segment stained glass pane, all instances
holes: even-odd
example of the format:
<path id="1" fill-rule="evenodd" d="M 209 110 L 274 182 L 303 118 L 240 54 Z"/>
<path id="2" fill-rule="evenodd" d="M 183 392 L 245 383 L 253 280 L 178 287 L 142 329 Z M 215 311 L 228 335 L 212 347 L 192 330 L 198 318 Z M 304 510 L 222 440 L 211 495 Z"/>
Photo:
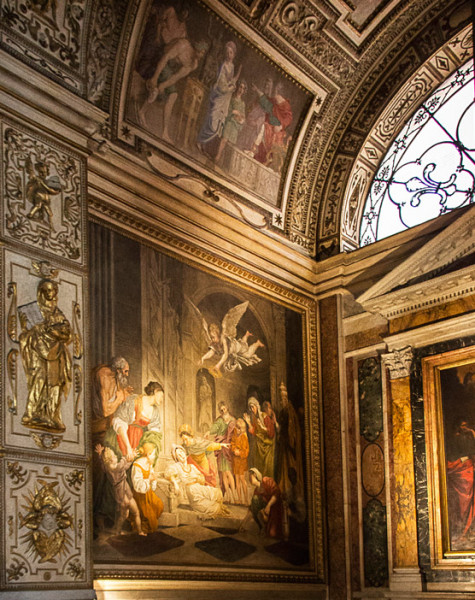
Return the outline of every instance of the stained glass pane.
<path id="1" fill-rule="evenodd" d="M 369 244 L 429 220 L 454 209 L 466 206 L 475 201 L 475 126 L 474 67 L 472 59 L 451 75 L 416 111 L 400 132 L 382 161 L 372 183 L 363 213 L 360 230 L 360 247 Z"/>

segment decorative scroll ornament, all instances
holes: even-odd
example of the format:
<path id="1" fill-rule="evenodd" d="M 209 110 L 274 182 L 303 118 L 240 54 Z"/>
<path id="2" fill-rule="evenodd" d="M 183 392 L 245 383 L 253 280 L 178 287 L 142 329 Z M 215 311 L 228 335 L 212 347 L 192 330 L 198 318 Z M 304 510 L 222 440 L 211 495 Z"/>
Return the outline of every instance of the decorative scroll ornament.
<path id="1" fill-rule="evenodd" d="M 18 350 L 12 348 L 7 355 L 7 372 L 11 390 L 12 390 L 12 396 L 8 395 L 7 400 L 8 411 L 15 415 L 17 414 L 17 408 L 18 396 L 17 387 L 18 379 L 17 374 Z"/>
<path id="2" fill-rule="evenodd" d="M 73 340 L 72 338 L 73 346 L 73 357 L 78 360 L 82 358 L 84 349 L 83 344 L 80 325 L 81 313 L 79 304 L 75 301 L 73 304 Z"/>
<path id="3" fill-rule="evenodd" d="M 77 521 L 77 529 L 76 527 L 78 539 L 80 540 L 82 539 L 84 526 L 82 518 Z"/>
<path id="4" fill-rule="evenodd" d="M 27 573 L 27 568 L 24 561 L 19 561 L 18 559 L 14 558 L 11 563 L 9 567 L 6 569 L 8 581 L 17 581 Z"/>
<path id="5" fill-rule="evenodd" d="M 7 474 L 12 480 L 16 484 L 23 483 L 27 475 L 27 471 L 22 467 L 18 461 L 13 462 L 7 462 Z"/>
<path id="6" fill-rule="evenodd" d="M 351 64 L 342 53 L 337 51 L 320 33 L 327 21 L 326 16 L 318 11 L 314 3 L 307 2 L 303 0 L 292 0 L 283 3 L 272 19 L 272 25 L 293 47 L 297 49 L 316 65 L 330 73 L 337 80 L 345 82 L 351 74 Z"/>
<path id="7" fill-rule="evenodd" d="M 8 518 L 8 531 L 9 537 L 12 537 L 14 534 L 14 518 L 11 514 Z"/>
<path id="8" fill-rule="evenodd" d="M 7 318 L 7 332 L 9 337 L 11 341 L 16 342 L 18 341 L 17 330 L 17 286 L 15 282 L 9 282 L 7 289 L 7 295 L 11 300 Z"/>
<path id="9" fill-rule="evenodd" d="M 77 492 L 81 487 L 84 482 L 84 471 L 76 469 L 65 475 L 65 478 L 69 486 Z"/>
<path id="10" fill-rule="evenodd" d="M 63 493 L 61 497 L 54 488 L 58 485 L 57 481 L 50 483 L 40 479 L 37 481 L 43 486 L 38 490 L 36 484 L 34 492 L 30 491 L 29 496 L 24 499 L 28 502 L 23 507 L 27 512 L 25 516 L 19 513 L 20 523 L 20 528 L 26 528 L 30 531 L 23 537 L 29 542 L 29 548 L 40 558 L 39 563 L 56 562 L 55 556 L 65 553 L 71 542 L 71 537 L 65 530 L 73 527 L 73 519 L 68 512 L 69 508 L 66 504 Z"/>
<path id="11" fill-rule="evenodd" d="M 113 40 L 117 25 L 117 12 L 114 0 L 100 0 L 96 6 L 96 10 L 92 20 L 93 26 L 90 37 L 87 66 L 87 89 L 88 99 L 95 104 L 101 105 L 104 98 L 108 81 L 108 74 L 110 63 L 114 49 Z"/>
<path id="12" fill-rule="evenodd" d="M 265 19 L 267 13 L 270 7 L 276 3 L 276 0 L 258 0 L 254 4 L 249 14 L 250 19 L 253 21 L 263 23 Z"/>
<path id="13" fill-rule="evenodd" d="M 388 368 L 391 380 L 409 377 L 413 356 L 413 351 L 411 346 L 408 346 L 401 349 L 395 350 L 391 353 L 381 355 L 384 365 Z"/>
<path id="14" fill-rule="evenodd" d="M 81 579 L 84 577 L 85 570 L 84 568 L 78 560 L 75 560 L 70 562 L 66 570 L 67 574 L 71 576 L 72 578 L 76 580 Z"/>
<path id="15" fill-rule="evenodd" d="M 81 236 L 82 220 L 80 206 L 81 182 L 79 162 L 70 156 L 11 127 L 7 127 L 2 134 L 5 151 L 5 174 L 3 188 L 5 207 L 5 226 L 8 235 L 22 242 L 54 253 L 72 260 L 79 260 L 81 256 Z"/>
<path id="16" fill-rule="evenodd" d="M 74 412 L 74 421 L 75 425 L 80 425 L 82 422 L 82 411 L 79 410 L 79 402 L 81 397 L 82 389 L 82 370 L 80 366 L 75 363 L 73 367 L 74 379 L 74 393 L 75 397 Z"/>
<path id="17" fill-rule="evenodd" d="M 311 11 L 301 2 L 292 1 L 284 4 L 279 15 L 282 24 L 290 32 L 302 43 L 307 46 L 311 46 L 317 44 L 318 34 L 325 21 L 324 15 L 316 14 Z"/>

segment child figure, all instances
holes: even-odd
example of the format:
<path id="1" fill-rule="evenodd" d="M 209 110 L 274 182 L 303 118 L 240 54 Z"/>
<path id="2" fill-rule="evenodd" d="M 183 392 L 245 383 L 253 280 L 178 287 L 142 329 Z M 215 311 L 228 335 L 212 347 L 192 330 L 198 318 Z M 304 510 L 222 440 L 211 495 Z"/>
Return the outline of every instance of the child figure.
<path id="1" fill-rule="evenodd" d="M 142 536 L 146 535 L 142 530 L 142 526 L 138 506 L 135 500 L 131 489 L 127 481 L 126 473 L 131 464 L 124 456 L 118 461 L 117 456 L 111 448 L 104 448 L 101 444 L 97 444 L 95 450 L 99 456 L 108 478 L 113 487 L 114 495 L 119 511 L 114 528 L 115 532 L 122 535 L 122 526 L 130 513 L 133 519 L 136 532 Z"/>
<path id="2" fill-rule="evenodd" d="M 233 472 L 236 482 L 236 488 L 238 500 L 239 503 L 247 505 L 247 485 L 245 479 L 245 475 L 248 469 L 249 442 L 246 432 L 246 425 L 243 419 L 239 418 L 236 422 L 231 441 L 231 451 L 233 455 Z"/>

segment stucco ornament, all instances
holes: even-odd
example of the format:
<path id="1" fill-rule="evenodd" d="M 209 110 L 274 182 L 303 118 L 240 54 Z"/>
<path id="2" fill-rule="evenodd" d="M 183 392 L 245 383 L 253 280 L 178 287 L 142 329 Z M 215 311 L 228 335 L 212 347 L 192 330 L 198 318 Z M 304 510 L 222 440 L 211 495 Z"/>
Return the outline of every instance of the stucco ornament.
<path id="1" fill-rule="evenodd" d="M 40 558 L 39 563 L 56 562 L 56 556 L 64 552 L 70 540 L 70 536 L 65 530 L 73 527 L 73 519 L 69 513 L 65 502 L 64 495 L 60 496 L 54 488 L 59 482 L 48 483 L 40 478 L 38 482 L 43 486 L 39 489 L 35 486 L 34 494 L 30 490 L 30 496 L 26 497 L 27 503 L 24 507 L 27 511 L 26 515 L 19 514 L 20 520 L 20 528 L 26 527 L 29 531 L 26 535 L 30 549 Z"/>

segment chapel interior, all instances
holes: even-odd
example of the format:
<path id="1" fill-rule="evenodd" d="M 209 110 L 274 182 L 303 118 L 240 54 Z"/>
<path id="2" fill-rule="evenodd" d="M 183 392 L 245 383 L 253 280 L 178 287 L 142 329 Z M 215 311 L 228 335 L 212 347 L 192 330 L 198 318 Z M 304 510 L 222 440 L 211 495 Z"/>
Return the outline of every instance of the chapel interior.
<path id="1" fill-rule="evenodd" d="M 475 599 L 475 274 L 473 4 L 470 0 L 0 0 L 1 267 L 0 600 L 253 599 Z M 262 398 L 259 414 L 278 421 L 289 402 L 298 417 L 302 520 L 292 513 L 290 493 L 283 504 L 304 543 L 289 544 L 283 516 L 283 540 L 258 538 L 266 530 L 267 512 L 247 533 L 238 528 L 251 500 L 233 508 L 234 520 L 180 520 L 166 473 L 189 429 L 205 433 L 226 397 L 228 409 L 244 423 L 250 397 Z M 166 502 L 158 537 L 104 536 L 98 516 L 98 456 L 114 417 L 104 413 L 100 431 L 97 410 L 98 366 L 108 370 L 115 355 L 128 358 L 130 385 L 140 392 L 152 378 L 164 384 L 158 464 Z M 424 120 L 463 86 L 467 107 L 454 126 L 456 140 L 440 143 L 430 129 L 427 146 L 394 164 Z M 223 323 L 241 307 L 226 349 L 211 337 L 211 319 Z M 290 459 L 276 425 L 275 486 L 280 461 Z M 425 219 L 416 211 L 430 199 L 436 206 Z M 186 526 L 198 528 L 202 537 L 186 541 Z M 389 191 L 380 215 L 382 191 L 404 188 L 399 199 Z"/>

